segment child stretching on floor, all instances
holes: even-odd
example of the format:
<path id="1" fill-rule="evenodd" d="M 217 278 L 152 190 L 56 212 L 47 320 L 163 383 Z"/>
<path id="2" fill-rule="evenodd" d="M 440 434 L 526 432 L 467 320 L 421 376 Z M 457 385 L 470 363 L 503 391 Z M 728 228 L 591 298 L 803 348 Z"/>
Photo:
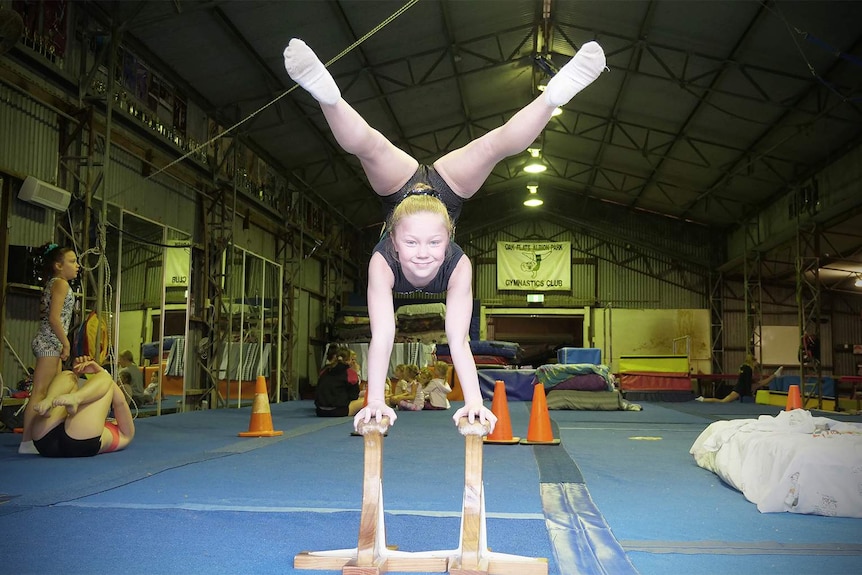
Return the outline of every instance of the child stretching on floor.
<path id="1" fill-rule="evenodd" d="M 87 457 L 123 449 L 129 445 L 135 434 L 134 421 L 123 391 L 111 378 L 109 374 L 87 355 L 76 358 L 72 371 L 64 371 L 56 375 L 49 384 L 45 398 L 37 402 L 33 408 L 35 415 L 32 425 L 32 436 L 37 452 L 44 457 Z M 107 416 L 112 409 L 116 423 L 107 420 Z M 78 378 L 89 374 L 89 378 L 79 386 Z"/>

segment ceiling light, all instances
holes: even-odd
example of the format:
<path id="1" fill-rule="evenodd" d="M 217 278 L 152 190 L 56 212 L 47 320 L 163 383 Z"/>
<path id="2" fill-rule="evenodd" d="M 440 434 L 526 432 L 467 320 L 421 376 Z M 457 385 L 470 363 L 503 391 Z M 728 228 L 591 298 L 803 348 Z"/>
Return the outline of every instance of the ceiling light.
<path id="1" fill-rule="evenodd" d="M 533 160 L 526 165 L 523 170 L 528 173 L 533 174 L 537 174 L 546 171 L 547 167 L 541 159 L 541 148 L 528 148 L 527 151 Z"/>
<path id="2" fill-rule="evenodd" d="M 536 174 L 541 173 L 547 170 L 547 166 L 540 161 L 534 161 L 524 167 L 524 171 L 531 174 Z"/>
<path id="3" fill-rule="evenodd" d="M 855 287 L 862 287 L 862 273 L 856 273 L 856 278 L 854 283 Z"/>
<path id="4" fill-rule="evenodd" d="M 538 196 L 538 189 L 539 185 L 538 182 L 532 181 L 526 185 L 529 192 L 527 199 L 523 202 L 525 206 L 534 207 L 540 206 L 544 203 Z"/>
<path id="5" fill-rule="evenodd" d="M 563 113 L 563 109 L 559 107 L 556 107 L 552 113 L 552 117 L 555 117 L 560 115 Z"/>
<path id="6" fill-rule="evenodd" d="M 537 85 L 537 90 L 540 92 L 542 92 L 546 90 L 547 86 L 546 84 L 542 83 L 541 83 Z"/>

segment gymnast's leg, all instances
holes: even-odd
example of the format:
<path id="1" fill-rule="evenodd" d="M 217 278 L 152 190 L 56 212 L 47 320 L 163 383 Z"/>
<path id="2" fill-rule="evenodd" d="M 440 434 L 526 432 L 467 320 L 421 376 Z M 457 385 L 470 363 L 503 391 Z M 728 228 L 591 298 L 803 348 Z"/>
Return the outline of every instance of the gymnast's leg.
<path id="1" fill-rule="evenodd" d="M 55 427 L 63 422 L 69 414 L 64 406 L 54 406 L 54 399 L 59 396 L 71 393 L 77 388 L 77 377 L 70 371 L 62 371 L 51 379 L 46 391 L 46 396 L 33 404 L 34 418 L 32 424 L 32 436 L 34 440 L 39 440 Z"/>
<path id="2" fill-rule="evenodd" d="M 490 174 L 496 164 L 505 158 L 522 152 L 533 143 L 548 123 L 555 108 L 564 104 L 596 79 L 605 67 L 606 61 L 602 48 L 595 42 L 587 42 L 574 56 L 549 82 L 546 90 L 502 126 L 480 137 L 461 148 L 448 153 L 435 162 L 434 167 L 450 187 L 460 196 L 468 198 L 475 194 Z"/>
<path id="3" fill-rule="evenodd" d="M 408 154 L 395 146 L 378 131 L 374 129 L 342 98 L 333 77 L 314 53 L 301 39 L 291 39 L 283 54 L 286 70 L 292 79 L 311 94 L 319 103 L 329 126 L 337 142 L 347 152 L 358 157 L 372 188 L 379 195 L 389 195 L 395 192 L 411 178 L 418 167 L 418 162 Z"/>

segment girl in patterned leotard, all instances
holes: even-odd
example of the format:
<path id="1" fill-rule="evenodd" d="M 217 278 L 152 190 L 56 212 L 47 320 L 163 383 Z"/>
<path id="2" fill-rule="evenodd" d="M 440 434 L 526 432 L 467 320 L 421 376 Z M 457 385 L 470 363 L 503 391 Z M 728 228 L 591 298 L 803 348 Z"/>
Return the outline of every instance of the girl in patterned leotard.
<path id="1" fill-rule="evenodd" d="M 78 276 L 79 266 L 76 254 L 71 248 L 49 244 L 43 247 L 43 277 L 49 278 L 42 293 L 40 309 L 40 325 L 31 345 L 36 361 L 30 398 L 24 412 L 24 430 L 19 453 L 37 453 L 32 441 L 31 425 L 35 416 L 34 407 L 37 403 L 44 399 L 50 382 L 61 370 L 62 362 L 70 358 L 70 345 L 68 334 L 76 300 L 68 282 Z"/>

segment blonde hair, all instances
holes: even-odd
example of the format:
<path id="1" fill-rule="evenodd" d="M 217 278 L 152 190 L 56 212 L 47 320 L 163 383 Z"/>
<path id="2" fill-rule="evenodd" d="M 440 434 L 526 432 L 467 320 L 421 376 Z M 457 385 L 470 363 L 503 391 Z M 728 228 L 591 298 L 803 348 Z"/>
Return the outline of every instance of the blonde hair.
<path id="1" fill-rule="evenodd" d="M 404 374 L 406 380 L 414 380 L 418 375 L 420 371 L 419 367 L 415 364 L 405 364 L 404 367 Z"/>
<path id="2" fill-rule="evenodd" d="M 387 223 L 386 228 L 390 235 L 394 234 L 397 227 L 404 218 L 422 213 L 427 213 L 441 216 L 450 238 L 453 232 L 453 225 L 447 209 L 443 203 L 439 198 L 429 195 L 420 192 L 416 194 L 407 196 L 399 203 L 393 211 Z M 424 184 L 418 184 L 413 191 L 423 188 L 432 189 Z"/>
<path id="3" fill-rule="evenodd" d="M 429 367 L 425 367 L 420 369 L 416 379 L 420 382 L 424 384 L 430 382 L 432 378 L 433 380 L 434 374 L 433 370 Z"/>
<path id="4" fill-rule="evenodd" d="M 433 364 L 433 369 L 434 373 L 437 377 L 441 379 L 445 379 L 448 374 L 449 364 L 443 361 L 438 361 Z"/>

